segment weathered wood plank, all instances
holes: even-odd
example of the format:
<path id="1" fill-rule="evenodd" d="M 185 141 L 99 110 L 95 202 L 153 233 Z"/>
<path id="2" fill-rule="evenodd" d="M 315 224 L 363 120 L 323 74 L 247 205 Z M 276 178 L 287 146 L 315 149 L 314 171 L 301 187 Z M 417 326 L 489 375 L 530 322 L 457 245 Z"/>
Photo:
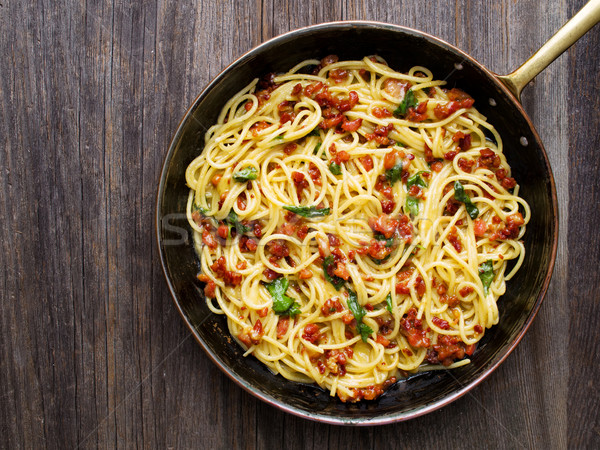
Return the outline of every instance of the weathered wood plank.
<path id="1" fill-rule="evenodd" d="M 564 190 L 569 199 L 569 207 L 565 214 L 568 219 L 569 233 L 565 244 L 568 249 L 568 277 L 564 292 L 567 299 L 565 306 L 569 318 L 567 355 L 568 391 L 566 410 L 568 414 L 568 443 L 571 448 L 600 448 L 600 384 L 600 365 L 596 362 L 599 355 L 597 321 L 600 316 L 599 299 L 600 272 L 597 268 L 600 261 L 600 242 L 597 225 L 600 221 L 600 159 L 598 151 L 600 147 L 600 95 L 600 78 L 596 69 L 590 77 L 590 68 L 600 68 L 600 31 L 598 26 L 569 51 L 567 79 L 569 106 L 568 123 L 568 135 L 569 181 Z M 571 5 L 571 13 L 576 9 Z"/>
<path id="2" fill-rule="evenodd" d="M 425 447 L 448 448 L 592 447 L 598 444 L 597 411 L 598 364 L 591 364 L 600 332 L 595 328 L 598 243 L 594 227 L 599 212 L 577 207 L 598 204 L 598 102 L 599 30 L 595 30 L 542 73 L 524 93 L 524 105 L 544 141 L 557 179 L 561 225 L 559 254 L 551 288 L 536 321 L 518 348 L 491 377 L 463 398 L 441 410 L 409 422 L 376 428 L 345 428 L 313 423 L 281 412 L 256 400 L 224 376 L 198 348 L 171 303 L 157 258 L 153 222 L 156 187 L 164 155 L 181 116 L 200 90 L 228 64 L 261 41 L 295 28 L 321 22 L 351 19 L 384 21 L 417 28 L 451 42 L 501 74 L 517 67 L 584 3 L 580 0 L 473 2 L 469 0 L 420 2 L 409 0 L 282 1 L 128 2 L 119 1 L 81 2 L 39 0 L 33 3 L 0 0 L 0 213 L 4 223 L 0 230 L 0 447 L 134 447 L 280 448 L 283 441 L 288 448 L 400 448 Z"/>

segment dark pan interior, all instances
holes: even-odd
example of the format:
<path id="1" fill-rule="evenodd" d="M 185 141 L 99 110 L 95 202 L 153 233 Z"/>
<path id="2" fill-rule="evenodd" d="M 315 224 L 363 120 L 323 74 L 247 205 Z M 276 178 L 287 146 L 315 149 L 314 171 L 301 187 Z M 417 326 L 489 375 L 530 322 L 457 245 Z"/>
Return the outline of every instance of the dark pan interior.
<path id="1" fill-rule="evenodd" d="M 557 234 L 557 209 L 554 183 L 546 155 L 538 136 L 520 106 L 488 71 L 452 46 L 416 31 L 385 24 L 362 22 L 342 22 L 309 27 L 275 38 L 242 57 L 216 78 L 196 100 L 179 127 L 166 158 L 158 194 L 157 213 L 157 231 L 161 257 L 168 283 L 182 316 L 208 355 L 235 381 L 254 395 L 287 411 L 308 418 L 334 423 L 380 424 L 415 417 L 444 405 L 457 398 L 484 378 L 504 359 L 520 339 L 536 313 L 549 282 L 556 250 Z M 472 364 L 454 370 L 419 374 L 399 382 L 377 400 L 345 405 L 317 388 L 290 382 L 272 374 L 253 357 L 243 358 L 241 348 L 229 337 L 225 320 L 210 313 L 205 304 L 202 288 L 195 278 L 200 266 L 191 244 L 191 237 L 184 213 L 188 192 L 184 178 L 185 166 L 202 151 L 204 131 L 214 123 L 223 104 L 251 80 L 268 72 L 283 72 L 306 58 L 319 58 L 334 53 L 342 59 L 359 59 L 366 55 L 379 54 L 396 70 L 404 71 L 415 65 L 422 65 L 432 70 L 436 79 L 446 79 L 449 87 L 461 87 L 476 99 L 475 105 L 497 129 L 503 138 L 505 153 L 521 188 L 521 193 L 532 208 L 532 218 L 525 235 L 526 259 L 517 276 L 508 283 L 506 294 L 499 300 L 500 324 L 489 330 L 472 359 Z"/>

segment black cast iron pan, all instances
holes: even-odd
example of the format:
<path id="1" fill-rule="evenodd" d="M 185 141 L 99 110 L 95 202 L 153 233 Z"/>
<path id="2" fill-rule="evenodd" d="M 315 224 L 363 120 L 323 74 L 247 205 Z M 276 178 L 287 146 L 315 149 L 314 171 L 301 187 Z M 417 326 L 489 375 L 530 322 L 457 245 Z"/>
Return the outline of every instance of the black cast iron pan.
<path id="1" fill-rule="evenodd" d="M 600 1 L 594 0 L 528 62 L 508 76 L 500 77 L 492 73 L 468 55 L 449 44 L 419 31 L 383 23 L 367 22 L 341 22 L 321 24 L 297 30 L 272 39 L 244 55 L 223 71 L 199 96 L 187 112 L 179 126 L 165 160 L 159 187 L 157 205 L 157 235 L 163 269 L 176 306 L 196 339 L 212 360 L 234 381 L 255 396 L 283 410 L 303 417 L 328 423 L 372 425 L 404 420 L 425 414 L 457 399 L 486 378 L 508 355 L 521 339 L 538 310 L 549 283 L 555 260 L 558 239 L 557 200 L 554 181 L 546 153 L 538 135 L 519 101 L 520 91 L 534 76 L 597 22 L 600 15 Z M 381 54 L 394 70 L 405 71 L 416 64 L 432 69 L 435 79 L 446 79 L 448 87 L 461 87 L 476 99 L 475 105 L 497 129 L 504 141 L 505 154 L 521 189 L 521 194 L 532 208 L 532 215 L 525 237 L 526 256 L 522 268 L 508 284 L 506 293 L 499 301 L 500 323 L 487 332 L 470 364 L 451 371 L 438 371 L 419 374 L 398 382 L 377 400 L 346 405 L 316 387 L 291 382 L 274 375 L 253 357 L 244 358 L 242 349 L 230 338 L 224 317 L 212 315 L 206 306 L 202 286 L 196 279 L 200 265 L 192 246 L 191 235 L 185 216 L 188 189 L 185 184 L 184 172 L 190 161 L 202 151 L 204 133 L 215 121 L 224 103 L 253 79 L 269 72 L 285 72 L 304 59 L 323 57 L 335 53 L 342 59 L 360 59 L 366 55 Z"/>

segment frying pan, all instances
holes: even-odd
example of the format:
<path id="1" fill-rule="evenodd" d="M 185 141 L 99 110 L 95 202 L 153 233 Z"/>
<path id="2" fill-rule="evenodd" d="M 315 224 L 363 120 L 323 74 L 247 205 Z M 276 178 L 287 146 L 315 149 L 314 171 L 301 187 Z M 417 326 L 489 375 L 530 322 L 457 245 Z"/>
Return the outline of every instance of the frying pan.
<path id="1" fill-rule="evenodd" d="M 326 423 L 370 425 L 390 423 L 423 415 L 449 403 L 463 395 L 487 377 L 508 355 L 523 337 L 539 308 L 549 283 L 555 260 L 558 239 L 557 200 L 554 180 L 545 150 L 537 133 L 519 101 L 520 92 L 528 82 L 600 19 L 600 0 L 594 0 L 587 5 L 526 63 L 509 75 L 497 76 L 459 49 L 430 35 L 414 30 L 384 23 L 355 21 L 325 23 L 296 30 L 270 40 L 242 56 L 217 76 L 197 98 L 184 116 L 175 134 L 165 160 L 158 190 L 156 224 L 159 251 L 165 276 L 176 306 L 193 335 L 210 358 L 237 384 L 262 400 L 292 414 Z M 379 54 L 396 70 L 405 71 L 416 64 L 430 68 L 436 79 L 445 79 L 448 87 L 461 87 L 476 99 L 475 105 L 497 129 L 503 139 L 506 157 L 521 188 L 520 193 L 531 206 L 532 216 L 524 238 L 526 254 L 522 268 L 508 284 L 506 294 L 499 299 L 500 323 L 487 331 L 469 365 L 455 369 L 420 373 L 399 381 L 376 400 L 345 404 L 315 386 L 291 382 L 273 374 L 253 357 L 244 358 L 242 349 L 230 337 L 224 317 L 212 314 L 206 306 L 202 285 L 195 278 L 201 266 L 192 244 L 191 231 L 184 216 L 188 192 L 184 175 L 186 167 L 202 150 L 205 131 L 215 122 L 224 103 L 253 79 L 269 72 L 284 72 L 305 59 L 321 57 L 335 53 L 342 59 L 360 59 L 367 55 Z"/>

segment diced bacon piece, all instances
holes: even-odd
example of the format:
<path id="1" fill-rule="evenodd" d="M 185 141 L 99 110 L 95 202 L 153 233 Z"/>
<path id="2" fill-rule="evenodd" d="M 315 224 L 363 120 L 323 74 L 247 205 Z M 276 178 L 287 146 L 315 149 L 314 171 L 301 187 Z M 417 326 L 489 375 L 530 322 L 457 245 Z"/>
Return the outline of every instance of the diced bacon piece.
<path id="1" fill-rule="evenodd" d="M 303 280 L 312 278 L 313 277 L 313 273 L 308 269 L 305 268 L 300 271 L 298 277 Z"/>
<path id="2" fill-rule="evenodd" d="M 278 339 L 280 339 L 287 333 L 289 326 L 289 318 L 287 317 L 280 317 L 278 322 L 277 324 L 277 328 L 276 335 Z"/>
<path id="3" fill-rule="evenodd" d="M 321 336 L 320 335 L 320 331 L 319 327 L 315 324 L 313 323 L 309 323 L 311 324 L 308 324 L 304 327 L 304 331 L 302 335 L 302 338 L 309 342 L 313 343 L 313 344 L 319 340 Z"/>
<path id="4" fill-rule="evenodd" d="M 264 331 L 260 319 L 258 319 L 255 324 L 253 328 L 248 333 L 250 340 L 254 345 L 258 345 L 260 342 L 264 333 Z"/>
<path id="5" fill-rule="evenodd" d="M 347 120 L 344 120 L 341 126 L 343 130 L 350 132 L 352 132 L 358 130 L 362 124 L 362 118 L 358 118 L 356 119 L 351 121 Z"/>
<path id="6" fill-rule="evenodd" d="M 324 316 L 327 317 L 332 314 L 343 311 L 343 307 L 340 302 L 337 298 L 331 298 L 327 300 L 326 300 L 324 304 L 321 308 L 321 311 Z"/>
<path id="7" fill-rule="evenodd" d="M 388 78 L 388 79 L 384 81 L 383 86 L 384 91 L 391 96 L 397 99 L 403 99 L 409 87 L 409 83 L 408 82 L 392 78 Z"/>
<path id="8" fill-rule="evenodd" d="M 401 223 L 396 219 L 391 218 L 388 214 L 382 214 L 376 218 L 374 217 L 369 218 L 368 222 L 372 230 L 380 233 L 384 235 L 388 239 L 392 237 Z"/>
<path id="9" fill-rule="evenodd" d="M 372 157 L 370 155 L 366 155 L 359 158 L 359 160 L 367 172 L 373 169 L 374 165 Z"/>
<path id="10" fill-rule="evenodd" d="M 474 232 L 475 236 L 479 237 L 483 237 L 484 236 L 486 231 L 487 231 L 487 225 L 484 220 L 480 219 L 476 219 L 474 222 Z"/>
<path id="11" fill-rule="evenodd" d="M 219 246 L 218 242 L 213 234 L 209 231 L 205 229 L 204 229 L 202 233 L 202 242 L 210 248 L 215 249 Z"/>

